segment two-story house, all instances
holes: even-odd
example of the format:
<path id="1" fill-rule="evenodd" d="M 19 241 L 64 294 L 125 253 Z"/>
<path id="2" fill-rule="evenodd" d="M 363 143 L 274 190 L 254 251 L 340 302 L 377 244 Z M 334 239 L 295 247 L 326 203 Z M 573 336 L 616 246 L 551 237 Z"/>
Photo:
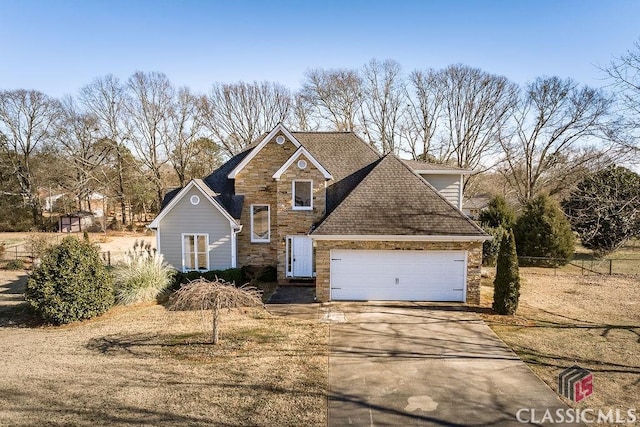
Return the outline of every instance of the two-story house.
<path id="1" fill-rule="evenodd" d="M 276 266 L 280 283 L 289 278 L 316 278 L 316 298 L 320 301 L 339 300 L 395 300 L 479 302 L 482 242 L 489 237 L 460 211 L 462 180 L 466 171 L 421 163 L 410 165 L 392 155 L 381 156 L 352 132 L 290 132 L 284 125 L 278 125 L 268 134 L 205 178 L 193 180 L 186 186 L 167 195 L 163 208 L 149 227 L 156 230 L 157 248 L 174 267 L 181 270 L 209 270 L 243 266 Z"/>

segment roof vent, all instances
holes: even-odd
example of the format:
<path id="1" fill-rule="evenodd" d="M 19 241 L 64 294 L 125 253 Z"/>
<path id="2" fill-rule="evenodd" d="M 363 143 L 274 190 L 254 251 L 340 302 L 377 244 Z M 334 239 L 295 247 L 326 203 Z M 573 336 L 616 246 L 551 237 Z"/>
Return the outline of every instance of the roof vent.
<path id="1" fill-rule="evenodd" d="M 284 136 L 280 135 L 276 137 L 276 143 L 280 145 L 284 144 L 285 140 Z"/>

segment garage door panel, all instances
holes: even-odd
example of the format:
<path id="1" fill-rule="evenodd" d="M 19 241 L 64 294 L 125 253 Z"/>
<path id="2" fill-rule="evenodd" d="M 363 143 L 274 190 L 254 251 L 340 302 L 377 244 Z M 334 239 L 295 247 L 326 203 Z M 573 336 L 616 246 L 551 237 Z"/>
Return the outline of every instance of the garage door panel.
<path id="1" fill-rule="evenodd" d="M 423 301 L 464 301 L 466 273 L 466 257 L 464 251 L 444 251 L 332 250 L 331 255 L 331 300 L 400 300 Z"/>

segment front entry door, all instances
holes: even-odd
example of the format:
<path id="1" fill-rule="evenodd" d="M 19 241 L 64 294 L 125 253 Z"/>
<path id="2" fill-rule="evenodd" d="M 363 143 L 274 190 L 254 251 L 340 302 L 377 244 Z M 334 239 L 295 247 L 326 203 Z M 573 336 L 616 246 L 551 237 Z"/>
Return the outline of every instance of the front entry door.
<path id="1" fill-rule="evenodd" d="M 288 271 L 290 272 L 290 276 L 297 277 L 313 277 L 313 250 L 311 237 L 303 236 L 291 236 L 288 238 L 289 248 L 289 256 L 288 258 L 290 263 Z"/>

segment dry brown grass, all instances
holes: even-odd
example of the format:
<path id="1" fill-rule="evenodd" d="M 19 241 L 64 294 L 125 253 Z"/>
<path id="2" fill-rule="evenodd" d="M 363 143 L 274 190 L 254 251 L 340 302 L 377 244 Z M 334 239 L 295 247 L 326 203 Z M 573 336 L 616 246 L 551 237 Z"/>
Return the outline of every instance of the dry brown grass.
<path id="1" fill-rule="evenodd" d="M 639 410 L 638 395 L 640 388 L 640 279 L 629 277 L 603 276 L 582 276 L 562 274 L 554 274 L 552 270 L 521 268 L 522 285 L 519 309 L 514 317 L 485 314 L 484 318 L 494 331 L 553 389 L 557 391 L 557 375 L 565 368 L 576 364 L 591 371 L 594 377 L 594 394 L 578 404 L 567 401 L 571 406 L 608 409 L 613 408 L 634 408 Z M 491 276 L 483 280 L 482 295 L 482 306 L 490 308 L 493 290 Z"/>
<path id="2" fill-rule="evenodd" d="M 163 426 L 186 425 L 326 425 L 327 355 L 328 329 L 326 324 L 256 312 L 223 311 L 220 343 L 217 347 L 207 343 L 210 323 L 203 324 L 200 314 L 195 312 L 170 312 L 160 305 L 152 304 L 115 308 L 99 318 L 60 327 L 35 326 L 27 322 L 28 316 L 18 298 L 22 273 L 1 271 L 0 276 L 0 358 L 3 370 L 0 379 L 0 425 L 146 425 Z"/>

